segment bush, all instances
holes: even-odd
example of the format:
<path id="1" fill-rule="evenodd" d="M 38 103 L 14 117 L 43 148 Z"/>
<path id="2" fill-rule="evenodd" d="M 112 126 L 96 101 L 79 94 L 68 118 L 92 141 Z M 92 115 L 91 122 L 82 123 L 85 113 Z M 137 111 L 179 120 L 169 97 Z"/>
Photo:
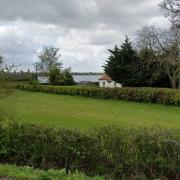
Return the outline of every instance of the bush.
<path id="1" fill-rule="evenodd" d="M 49 73 L 49 77 L 50 83 L 53 85 L 57 85 L 61 83 L 59 83 L 60 79 L 60 70 L 57 68 L 52 68 Z"/>
<path id="2" fill-rule="evenodd" d="M 180 90 L 169 89 L 163 88 L 116 88 L 112 89 L 108 88 L 88 87 L 86 87 L 80 86 L 82 87 L 74 86 L 43 86 L 43 85 L 34 87 L 36 86 L 25 85 L 21 84 L 22 85 L 17 85 L 17 88 L 22 90 L 33 91 L 41 92 L 52 93 L 67 95 L 79 95 L 89 97 L 99 98 L 103 99 L 107 99 L 124 100 L 137 102 L 146 103 L 156 103 L 168 105 L 175 105 L 180 106 Z"/>
<path id="3" fill-rule="evenodd" d="M 113 127 L 106 127 L 98 129 L 95 129 L 85 133 L 63 129 L 56 130 L 49 128 L 42 128 L 34 125 L 22 124 L 24 125 L 12 124 L 7 127 L 0 127 L 0 163 L 9 163 L 24 166 L 32 166 L 36 168 L 51 169 L 49 168 L 60 169 L 66 168 L 67 171 L 75 172 L 77 170 L 85 173 L 91 176 L 97 175 L 101 175 L 107 178 L 119 179 L 124 178 L 128 179 L 142 176 L 153 179 L 158 178 L 178 179 L 179 170 L 178 168 L 180 147 L 179 136 L 176 132 L 159 129 L 153 129 L 149 130 L 145 129 L 121 129 Z M 173 134 L 177 134 L 177 136 L 173 136 Z"/>
<path id="4" fill-rule="evenodd" d="M 53 68 L 50 70 L 49 77 L 50 83 L 53 85 L 62 85 L 67 86 L 67 85 L 71 86 L 69 85 L 74 85 L 74 81 L 72 76 L 70 72 L 70 69 L 66 69 L 61 72 L 60 71 L 58 68 Z"/>

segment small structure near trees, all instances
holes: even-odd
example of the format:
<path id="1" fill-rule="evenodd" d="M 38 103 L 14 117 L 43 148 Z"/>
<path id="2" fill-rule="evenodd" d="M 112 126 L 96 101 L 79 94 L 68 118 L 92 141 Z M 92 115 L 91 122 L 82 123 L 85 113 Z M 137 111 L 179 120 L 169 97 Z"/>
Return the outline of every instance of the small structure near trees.
<path id="1" fill-rule="evenodd" d="M 112 80 L 112 78 L 105 74 L 104 76 L 103 74 L 103 76 L 99 78 L 99 85 L 100 87 L 111 88 L 117 88 L 115 87 L 119 88 L 122 88 L 122 85 L 120 83 L 116 83 L 116 82 Z"/>

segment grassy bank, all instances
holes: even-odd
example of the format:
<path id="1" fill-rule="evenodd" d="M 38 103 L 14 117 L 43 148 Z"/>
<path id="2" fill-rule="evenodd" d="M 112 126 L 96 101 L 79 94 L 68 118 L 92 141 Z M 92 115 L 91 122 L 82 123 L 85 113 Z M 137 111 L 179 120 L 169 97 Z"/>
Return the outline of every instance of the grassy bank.
<path id="1" fill-rule="evenodd" d="M 17 91 L 6 100 L 1 100 L 1 105 L 2 105 L 11 112 L 11 115 L 20 122 L 28 122 L 40 125 L 59 127 L 82 129 L 87 129 L 99 126 L 104 126 L 111 125 L 127 127 L 145 127 L 160 126 L 164 128 L 180 128 L 180 108 L 173 106 L 168 106 L 153 104 L 143 104 L 130 102 L 109 100 L 105 100 L 89 98 L 78 96 L 72 96 L 51 94 L 30 92 L 21 91 Z"/>
<path id="2" fill-rule="evenodd" d="M 53 170 L 53 169 L 46 171 L 34 169 L 30 167 L 20 167 L 13 165 L 6 165 L 0 164 L 0 177 L 14 178 L 20 180 L 58 180 L 103 180 L 103 178 L 97 177 L 91 178 L 79 173 L 67 174 L 65 170 Z"/>

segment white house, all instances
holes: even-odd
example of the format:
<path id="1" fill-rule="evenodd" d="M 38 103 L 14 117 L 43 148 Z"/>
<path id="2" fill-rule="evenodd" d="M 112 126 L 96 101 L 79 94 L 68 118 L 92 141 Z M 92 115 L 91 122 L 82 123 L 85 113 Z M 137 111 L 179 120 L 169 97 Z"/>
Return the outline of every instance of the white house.
<path id="1" fill-rule="evenodd" d="M 122 88 L 122 85 L 118 83 L 116 83 L 116 82 L 112 80 L 112 78 L 107 75 L 103 75 L 103 76 L 99 78 L 99 85 L 100 87 L 113 88 L 117 87 L 118 88 Z"/>

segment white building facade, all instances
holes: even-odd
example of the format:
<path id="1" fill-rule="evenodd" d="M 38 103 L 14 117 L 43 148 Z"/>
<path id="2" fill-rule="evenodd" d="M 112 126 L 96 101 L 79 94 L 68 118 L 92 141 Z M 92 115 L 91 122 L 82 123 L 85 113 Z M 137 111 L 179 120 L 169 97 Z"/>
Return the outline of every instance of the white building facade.
<path id="1" fill-rule="evenodd" d="M 99 85 L 100 87 L 109 88 L 122 88 L 122 85 L 120 83 L 116 83 L 116 82 L 111 79 L 113 78 L 111 78 L 107 75 L 102 75 L 104 76 L 100 77 L 99 81 Z"/>

